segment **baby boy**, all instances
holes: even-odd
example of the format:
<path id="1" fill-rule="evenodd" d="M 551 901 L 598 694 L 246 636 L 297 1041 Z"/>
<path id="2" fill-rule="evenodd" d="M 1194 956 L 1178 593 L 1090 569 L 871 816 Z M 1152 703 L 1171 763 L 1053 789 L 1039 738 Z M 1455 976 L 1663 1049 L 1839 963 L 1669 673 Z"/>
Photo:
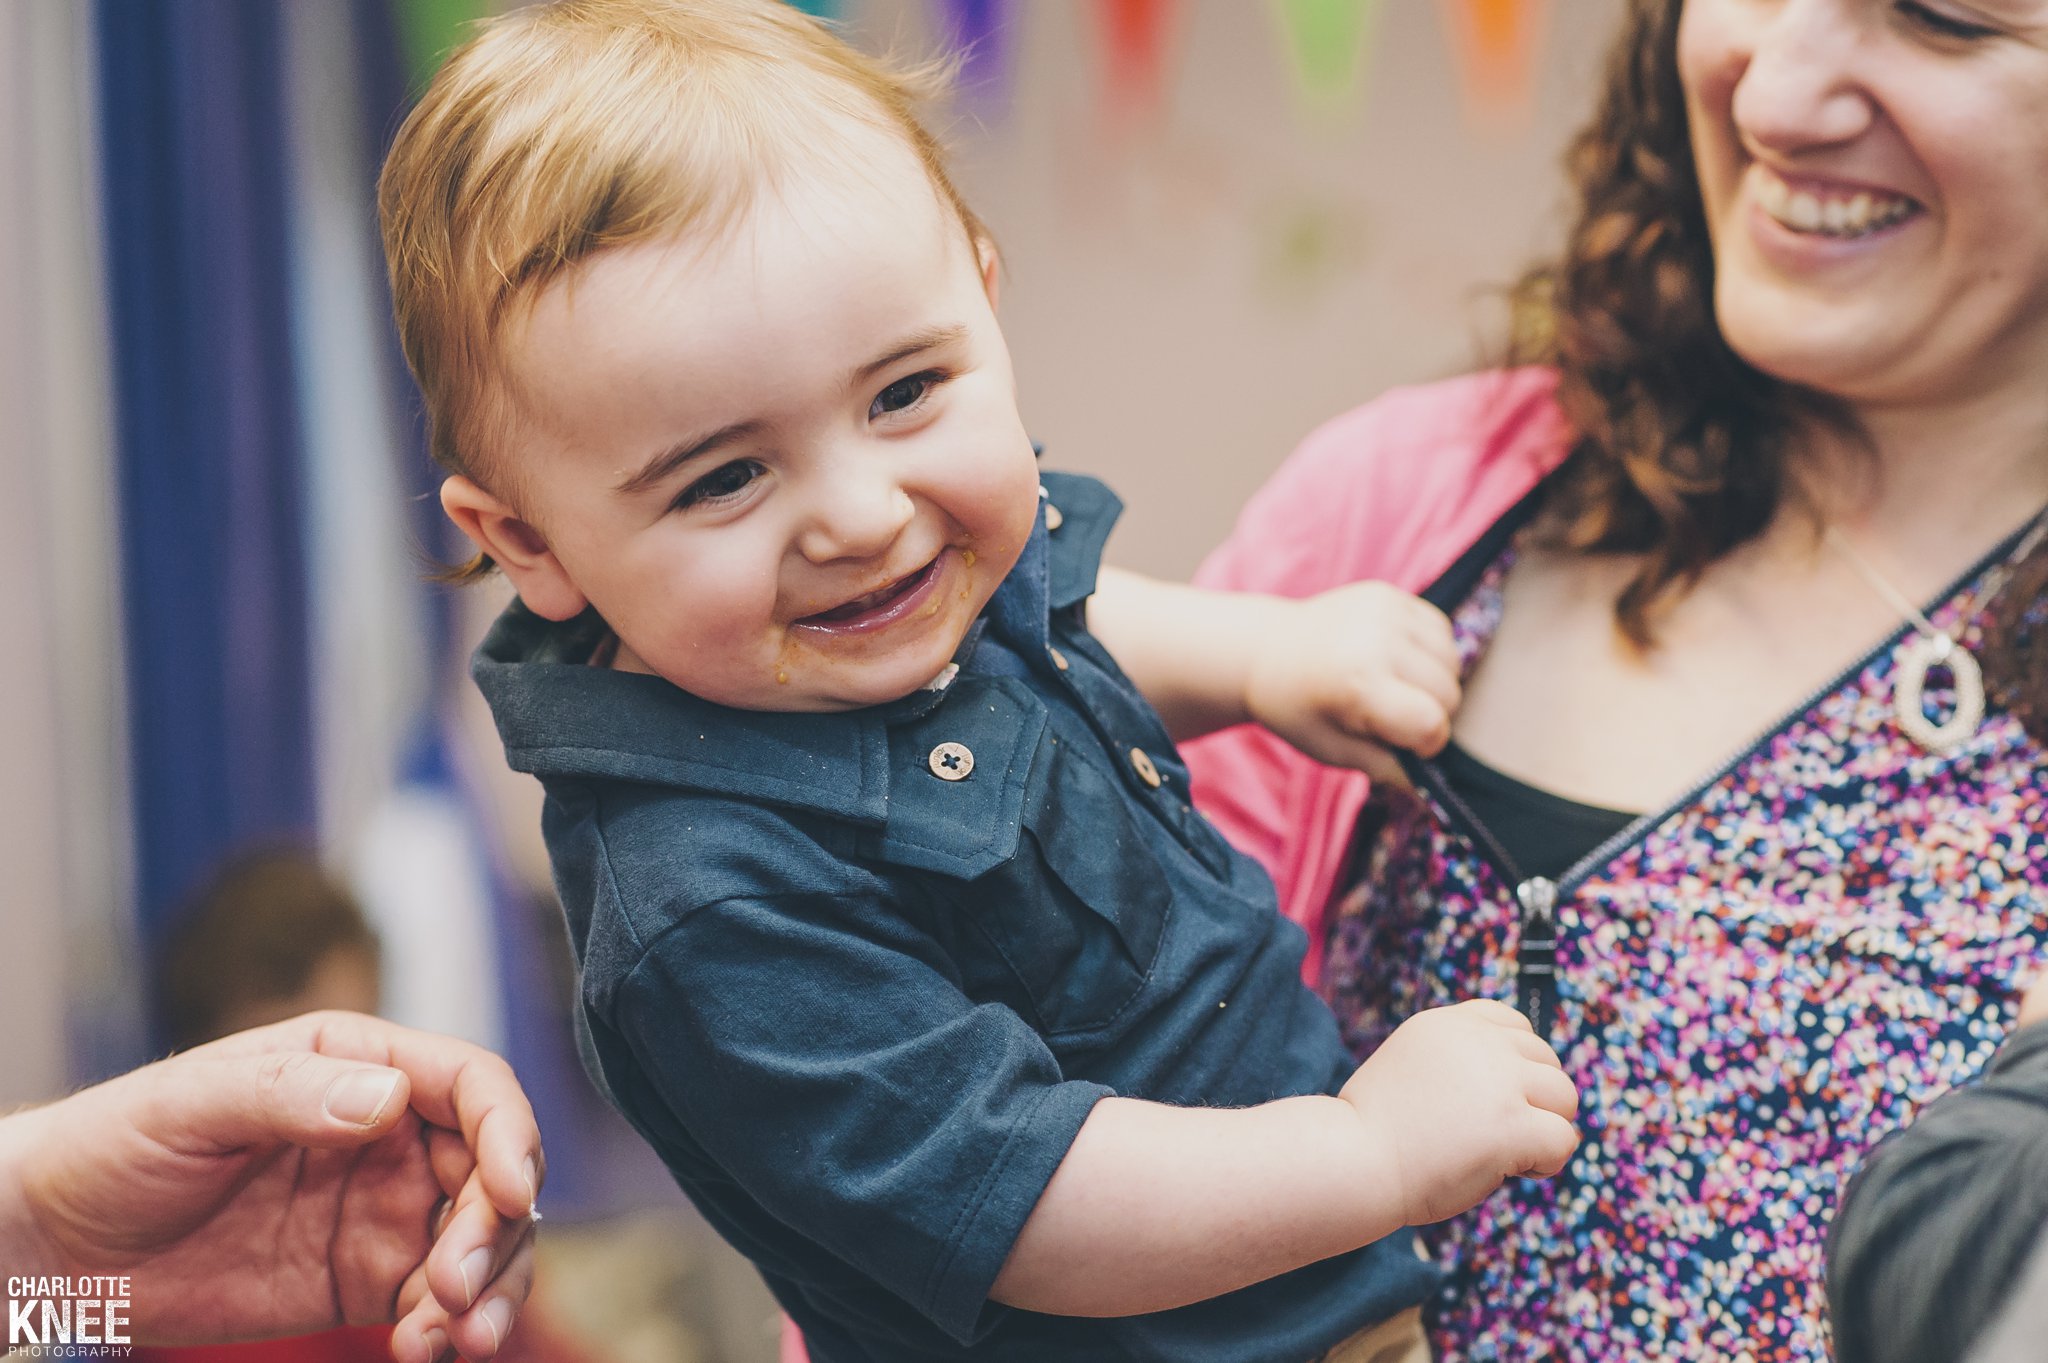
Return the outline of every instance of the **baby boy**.
<path id="1" fill-rule="evenodd" d="M 1513 1009 L 1480 1001 L 1415 1017 L 1354 1073 L 1328 1012 L 1298 981 L 1304 936 L 1278 915 L 1269 879 L 1193 813 L 1172 736 L 1256 718 L 1327 759 L 1371 761 L 1379 743 L 1440 746 L 1457 692 L 1447 628 L 1426 606 L 1372 586 L 1305 603 L 1211 595 L 1097 569 L 1118 504 L 1097 482 L 1038 471 L 995 316 L 997 254 L 913 113 L 917 88 L 778 0 L 583 0 L 508 14 L 450 59 L 401 133 L 382 176 L 381 207 L 402 337 L 430 413 L 446 511 L 519 593 L 475 663 L 512 763 L 546 785 L 545 832 L 581 967 L 581 1003 L 603 1085 L 709 1219 L 757 1264 L 820 1360 L 1309 1360 L 1419 1357 L 1414 1311 L 1435 1283 L 1405 1228 L 1460 1212 L 1512 1175 L 1554 1173 L 1573 1148 L 1574 1087 Z"/>

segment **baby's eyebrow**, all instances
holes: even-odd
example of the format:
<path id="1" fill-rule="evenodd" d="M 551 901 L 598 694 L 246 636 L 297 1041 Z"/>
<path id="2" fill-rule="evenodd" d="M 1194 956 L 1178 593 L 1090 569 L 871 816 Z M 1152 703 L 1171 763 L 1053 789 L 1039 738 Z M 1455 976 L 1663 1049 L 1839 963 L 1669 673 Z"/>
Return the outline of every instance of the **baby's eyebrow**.
<path id="1" fill-rule="evenodd" d="M 967 329 L 964 325 L 954 324 L 929 328 L 911 334 L 883 355 L 859 367 L 850 374 L 846 386 L 850 389 L 857 388 L 878 373 L 903 360 L 923 351 L 958 342 L 966 337 Z"/>
<path id="2" fill-rule="evenodd" d="M 723 427 L 701 438 L 684 442 L 656 455 L 638 471 L 615 485 L 614 494 L 631 497 L 661 483 L 682 466 L 727 445 L 756 435 L 764 428 L 764 423 L 756 418 Z"/>

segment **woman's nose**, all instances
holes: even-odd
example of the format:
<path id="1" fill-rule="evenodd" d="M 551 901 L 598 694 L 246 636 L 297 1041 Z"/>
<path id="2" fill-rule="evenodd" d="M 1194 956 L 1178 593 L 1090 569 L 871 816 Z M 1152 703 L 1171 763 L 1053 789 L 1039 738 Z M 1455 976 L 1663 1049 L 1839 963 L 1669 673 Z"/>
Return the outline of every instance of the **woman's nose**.
<path id="1" fill-rule="evenodd" d="M 852 558 L 871 558 L 883 553 L 894 543 L 915 515 L 915 503 L 899 481 L 878 471 L 823 480 L 814 493 L 806 521 L 799 535 L 798 549 L 810 562 L 823 563 Z"/>
<path id="2" fill-rule="evenodd" d="M 1852 141 L 1870 126 L 1874 110 L 1860 70 L 1866 47 L 1866 17 L 1856 12 L 1856 0 L 1784 0 L 1756 8 L 1745 64 L 1733 91 L 1733 117 L 1737 130 L 1752 147 L 1786 156 Z"/>

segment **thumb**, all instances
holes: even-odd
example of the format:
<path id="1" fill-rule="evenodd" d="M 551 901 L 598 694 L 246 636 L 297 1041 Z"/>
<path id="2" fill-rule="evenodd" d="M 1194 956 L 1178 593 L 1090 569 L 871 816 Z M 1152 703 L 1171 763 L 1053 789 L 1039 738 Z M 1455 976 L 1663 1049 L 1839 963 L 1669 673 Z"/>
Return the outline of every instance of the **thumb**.
<path id="1" fill-rule="evenodd" d="M 160 1064 L 156 1091 L 137 1111 L 137 1125 L 176 1146 L 225 1150 L 278 1143 L 329 1148 L 366 1144 L 392 1128 L 408 1105 L 409 1081 L 401 1070 L 302 1051 L 225 1057 L 200 1065 L 180 1065 L 180 1057 Z"/>

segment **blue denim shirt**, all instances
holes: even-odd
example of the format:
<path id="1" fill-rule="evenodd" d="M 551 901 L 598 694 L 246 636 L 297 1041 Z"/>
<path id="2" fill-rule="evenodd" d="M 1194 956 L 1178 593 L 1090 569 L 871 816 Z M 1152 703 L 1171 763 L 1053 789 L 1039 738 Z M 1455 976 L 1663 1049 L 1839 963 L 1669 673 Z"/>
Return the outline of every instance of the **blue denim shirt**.
<path id="1" fill-rule="evenodd" d="M 514 605 L 495 625 L 474 662 L 512 764 L 544 781 L 546 838 L 580 966 L 583 1014 L 602 1083 L 711 1222 L 758 1266 L 822 1363 L 934 1360 L 1302 1360 L 1428 1296 L 1437 1279 L 1405 1234 L 1196 1306 L 1114 1321 L 1056 1317 L 999 1306 L 987 1294 L 1025 1221 L 1095 1102 L 1111 1093 L 1187 1106 L 1232 1106 L 1338 1089 L 1351 1067 L 1329 1012 L 1298 980 L 1306 938 L 1278 914 L 1271 881 L 1188 806 L 1188 776 L 1158 718 L 1083 625 L 1082 608 L 1120 504 L 1095 480 L 1046 474 L 1059 529 L 1046 516 L 961 650 L 949 686 L 840 715 L 742 712 L 706 703 L 661 680 L 586 665 L 601 624 L 552 625 Z"/>

